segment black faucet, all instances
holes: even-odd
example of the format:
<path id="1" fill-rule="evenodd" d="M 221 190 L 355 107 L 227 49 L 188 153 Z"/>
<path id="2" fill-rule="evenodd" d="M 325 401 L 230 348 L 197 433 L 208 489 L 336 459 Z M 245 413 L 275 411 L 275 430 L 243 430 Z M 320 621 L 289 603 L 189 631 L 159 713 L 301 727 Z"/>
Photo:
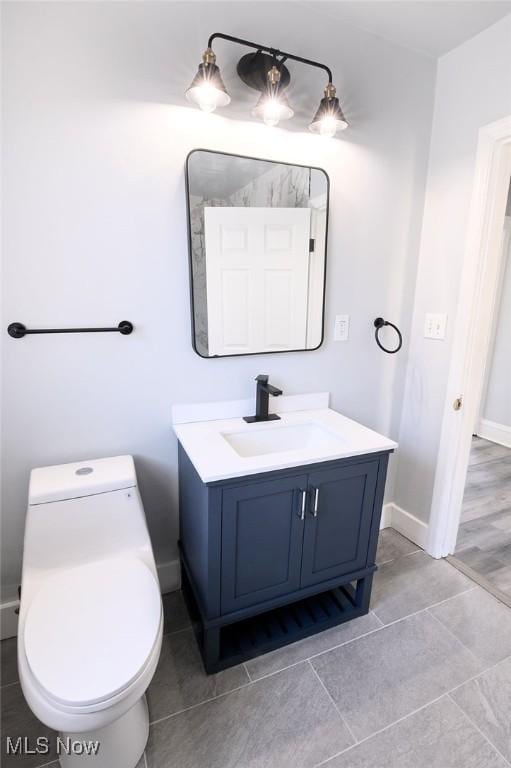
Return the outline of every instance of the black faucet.
<path id="1" fill-rule="evenodd" d="M 272 420 L 278 420 L 281 418 L 276 414 L 268 414 L 269 402 L 269 395 L 276 396 L 282 395 L 282 391 L 268 383 L 269 375 L 258 375 L 255 379 L 257 383 L 256 398 L 256 414 L 253 416 L 243 417 L 245 421 L 249 423 L 260 422 L 264 422 Z"/>

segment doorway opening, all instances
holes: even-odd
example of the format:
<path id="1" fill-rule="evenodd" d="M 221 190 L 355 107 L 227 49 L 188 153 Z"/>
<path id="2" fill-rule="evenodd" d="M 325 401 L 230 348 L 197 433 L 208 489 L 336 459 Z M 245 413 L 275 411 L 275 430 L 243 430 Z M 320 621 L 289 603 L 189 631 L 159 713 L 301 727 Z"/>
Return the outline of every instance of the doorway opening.
<path id="1" fill-rule="evenodd" d="M 496 310 L 480 410 L 474 429 L 455 551 L 451 562 L 511 606 L 511 346 L 510 342 L 511 324 L 511 189 L 510 185 L 502 238 L 502 270 L 499 301 Z"/>
<path id="2" fill-rule="evenodd" d="M 473 551 L 472 566 L 457 557 L 462 550 L 478 547 L 466 538 L 471 530 L 489 523 L 503 525 L 504 516 L 491 518 L 492 512 L 505 512 L 505 507 L 498 509 L 494 497 L 505 493 L 495 480 L 491 481 L 492 473 L 504 479 L 507 470 L 500 465 L 501 458 L 509 468 L 508 446 L 498 443 L 495 432 L 487 432 L 491 420 L 488 409 L 495 385 L 491 380 L 493 362 L 499 357 L 503 339 L 509 349 L 510 319 L 504 319 L 508 326 L 498 333 L 506 274 L 507 258 L 504 234 L 511 176 L 511 116 L 480 129 L 466 250 L 461 279 L 459 304 L 455 324 L 447 394 L 443 418 L 429 530 L 428 552 L 435 557 L 453 556 L 453 565 L 472 570 L 468 575 L 479 580 L 486 577 L 471 567 L 478 562 Z M 510 558 L 509 564 L 502 562 L 502 567 L 511 566 L 511 527 L 509 550 L 501 555 Z M 509 404 L 511 386 L 504 381 L 504 390 Z M 508 363 L 507 371 L 509 383 L 511 367 Z M 491 571 L 488 559 L 486 575 Z M 499 465 L 490 466 L 494 459 Z M 509 603 L 511 606 L 511 578 Z M 511 499 L 509 509 L 511 519 Z"/>

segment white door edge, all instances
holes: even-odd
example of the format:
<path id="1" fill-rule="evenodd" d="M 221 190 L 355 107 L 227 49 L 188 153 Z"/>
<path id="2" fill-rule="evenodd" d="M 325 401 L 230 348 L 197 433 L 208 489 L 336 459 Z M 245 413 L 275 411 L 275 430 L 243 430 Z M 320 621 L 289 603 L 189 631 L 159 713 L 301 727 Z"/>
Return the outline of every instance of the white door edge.
<path id="1" fill-rule="evenodd" d="M 511 116 L 480 128 L 475 170 L 474 183 L 458 305 L 455 323 L 446 401 L 444 408 L 431 511 L 427 551 L 434 557 L 443 557 L 454 552 L 459 523 L 473 430 L 480 408 L 494 316 L 496 309 L 503 252 L 500 246 L 511 171 Z M 453 401 L 461 395 L 464 406 L 456 412 L 453 408 Z"/>

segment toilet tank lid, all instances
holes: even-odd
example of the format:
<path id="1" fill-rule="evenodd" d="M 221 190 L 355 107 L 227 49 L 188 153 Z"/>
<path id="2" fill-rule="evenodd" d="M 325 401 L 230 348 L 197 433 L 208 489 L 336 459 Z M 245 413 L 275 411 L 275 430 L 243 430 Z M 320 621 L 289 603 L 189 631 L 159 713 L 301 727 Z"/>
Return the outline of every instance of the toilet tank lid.
<path id="1" fill-rule="evenodd" d="M 32 469 L 30 477 L 29 494 L 29 505 L 41 504 L 87 496 L 136 486 L 136 477 L 133 459 L 130 455 L 119 456 L 71 463 Z"/>

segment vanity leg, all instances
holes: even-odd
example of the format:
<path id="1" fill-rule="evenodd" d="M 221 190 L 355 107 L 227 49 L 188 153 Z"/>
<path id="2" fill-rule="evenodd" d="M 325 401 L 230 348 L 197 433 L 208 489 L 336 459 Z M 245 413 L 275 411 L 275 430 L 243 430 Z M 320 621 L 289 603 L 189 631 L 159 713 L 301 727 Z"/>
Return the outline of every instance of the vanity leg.
<path id="1" fill-rule="evenodd" d="M 372 586 L 373 574 L 369 575 L 357 581 L 355 597 L 356 606 L 362 609 L 366 614 L 369 610 L 369 608 Z"/>
<path id="2" fill-rule="evenodd" d="M 204 628 L 203 633 L 203 657 L 205 669 L 209 673 L 215 672 L 220 658 L 220 628 L 217 627 L 209 629 Z"/>

